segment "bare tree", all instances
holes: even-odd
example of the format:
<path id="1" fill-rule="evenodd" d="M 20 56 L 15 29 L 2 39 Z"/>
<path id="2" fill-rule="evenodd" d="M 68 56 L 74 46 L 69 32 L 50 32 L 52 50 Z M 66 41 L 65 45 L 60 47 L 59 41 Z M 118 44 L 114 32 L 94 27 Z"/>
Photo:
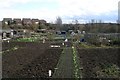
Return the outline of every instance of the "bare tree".
<path id="1" fill-rule="evenodd" d="M 60 29 L 62 26 L 62 21 L 61 17 L 57 17 L 56 19 L 57 29 Z"/>
<path id="2" fill-rule="evenodd" d="M 95 23 L 95 19 L 91 19 L 91 22 L 92 24 Z"/>
<path id="3" fill-rule="evenodd" d="M 61 25 L 62 25 L 62 21 L 61 17 L 57 17 L 56 20 L 56 24 Z"/>
<path id="4" fill-rule="evenodd" d="M 75 23 L 76 24 L 78 24 L 78 20 L 76 18 Z"/>

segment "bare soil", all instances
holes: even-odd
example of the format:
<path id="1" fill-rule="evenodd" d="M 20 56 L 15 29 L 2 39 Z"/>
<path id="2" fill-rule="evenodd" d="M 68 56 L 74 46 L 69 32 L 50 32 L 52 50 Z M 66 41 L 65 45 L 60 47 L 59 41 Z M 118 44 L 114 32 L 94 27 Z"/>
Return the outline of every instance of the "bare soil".
<path id="1" fill-rule="evenodd" d="M 48 70 L 52 70 L 54 73 L 54 68 L 55 68 L 59 59 L 60 55 L 62 51 L 62 48 L 51 48 L 49 47 L 51 43 L 47 43 L 43 44 L 44 43 L 40 43 L 34 42 L 36 43 L 30 42 L 14 42 L 10 43 L 2 43 L 3 45 L 3 50 L 8 49 L 9 49 L 14 46 L 18 46 L 21 47 L 16 50 L 3 53 L 2 54 L 2 77 L 5 78 L 45 78 L 49 77 L 48 74 Z"/>
<path id="2" fill-rule="evenodd" d="M 119 74 L 113 76 L 113 75 L 106 76 L 106 75 L 96 73 L 98 72 L 104 69 L 104 68 L 114 64 L 115 65 L 119 67 L 120 69 L 120 59 L 119 61 L 120 57 L 120 53 L 119 55 L 120 51 L 120 48 L 92 48 L 82 49 L 78 48 L 78 54 L 80 58 L 80 63 L 83 68 L 82 70 L 82 74 L 83 78 L 118 78 L 120 75 L 120 73 L 117 73 Z"/>

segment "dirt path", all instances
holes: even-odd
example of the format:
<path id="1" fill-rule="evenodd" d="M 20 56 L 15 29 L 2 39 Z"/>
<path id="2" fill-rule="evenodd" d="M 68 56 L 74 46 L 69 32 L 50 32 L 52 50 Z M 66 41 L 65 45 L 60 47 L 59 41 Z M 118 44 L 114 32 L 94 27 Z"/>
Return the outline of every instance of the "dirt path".
<path id="1" fill-rule="evenodd" d="M 71 52 L 73 52 L 71 47 L 65 47 L 65 49 L 64 49 L 62 54 L 58 63 L 57 68 L 55 72 L 52 77 L 55 78 L 73 78 L 74 76 L 74 72 L 73 68 L 74 70 L 73 65 L 73 53 Z"/>

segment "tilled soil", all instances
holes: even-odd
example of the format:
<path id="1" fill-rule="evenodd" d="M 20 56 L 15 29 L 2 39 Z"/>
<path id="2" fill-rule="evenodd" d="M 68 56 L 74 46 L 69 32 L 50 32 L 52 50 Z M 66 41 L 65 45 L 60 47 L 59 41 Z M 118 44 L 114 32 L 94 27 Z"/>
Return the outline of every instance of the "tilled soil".
<path id="1" fill-rule="evenodd" d="M 82 74 L 83 78 L 110 78 L 108 77 L 112 78 L 115 77 L 116 79 L 119 75 L 120 77 L 120 74 L 118 74 L 115 76 L 108 76 L 102 75 L 102 76 L 98 74 L 97 73 L 97 72 L 102 70 L 104 67 L 112 64 L 117 65 L 120 69 L 120 60 L 119 62 L 120 57 L 119 52 L 120 54 L 120 48 L 105 48 L 107 49 L 103 48 L 99 48 L 87 49 L 82 49 L 78 48 L 78 54 L 80 58 L 80 63 L 83 68 L 82 70 Z"/>
<path id="2" fill-rule="evenodd" d="M 41 46 L 44 45 L 49 45 L 49 43 L 44 43 L 46 44 L 35 42 L 14 42 L 10 41 L 12 42 L 7 43 L 9 42 L 2 42 L 2 51 L 4 51 L 12 48 L 17 46 L 18 47 L 22 47 L 25 48 L 23 47 L 32 48 L 44 48 L 49 46 Z"/>
<path id="3" fill-rule="evenodd" d="M 48 73 L 49 70 L 52 70 L 52 75 L 54 72 L 54 68 L 55 68 L 58 61 L 59 57 L 61 53 L 59 53 L 63 50 L 61 49 L 47 49 L 45 52 L 45 54 L 43 54 L 38 57 L 30 63 L 27 65 L 21 70 L 17 71 L 18 72 L 12 75 L 14 77 L 19 77 L 22 78 L 20 77 L 25 78 L 49 78 Z"/>
<path id="4" fill-rule="evenodd" d="M 17 45 L 21 47 L 22 48 L 20 48 L 16 50 L 3 53 L 2 58 L 2 77 L 5 78 L 35 78 L 33 77 L 40 78 L 44 78 L 48 77 L 48 70 L 52 70 L 54 73 L 54 68 L 55 68 L 59 59 L 59 57 L 62 51 L 62 48 L 52 48 L 48 47 L 51 45 L 48 43 L 44 43 L 46 44 L 41 43 L 37 43 L 23 42 L 17 42 L 13 43 L 9 43 L 14 46 L 16 46 Z M 4 46 L 3 48 L 7 46 L 8 44 L 5 43 L 5 45 L 3 42 Z M 12 47 L 10 46 L 9 46 L 8 49 Z"/>

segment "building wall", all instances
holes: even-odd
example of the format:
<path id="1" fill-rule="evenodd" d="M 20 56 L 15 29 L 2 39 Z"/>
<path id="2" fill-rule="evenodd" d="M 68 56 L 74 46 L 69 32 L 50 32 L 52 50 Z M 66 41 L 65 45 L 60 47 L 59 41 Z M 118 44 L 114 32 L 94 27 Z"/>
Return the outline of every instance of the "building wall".
<path id="1" fill-rule="evenodd" d="M 2 27 L 2 21 L 0 21 L 0 30 Z"/>
<path id="2" fill-rule="evenodd" d="M 0 41 L 2 38 L 2 21 L 0 21 Z M 0 46 L 1 46 L 1 45 L 0 44 Z"/>

